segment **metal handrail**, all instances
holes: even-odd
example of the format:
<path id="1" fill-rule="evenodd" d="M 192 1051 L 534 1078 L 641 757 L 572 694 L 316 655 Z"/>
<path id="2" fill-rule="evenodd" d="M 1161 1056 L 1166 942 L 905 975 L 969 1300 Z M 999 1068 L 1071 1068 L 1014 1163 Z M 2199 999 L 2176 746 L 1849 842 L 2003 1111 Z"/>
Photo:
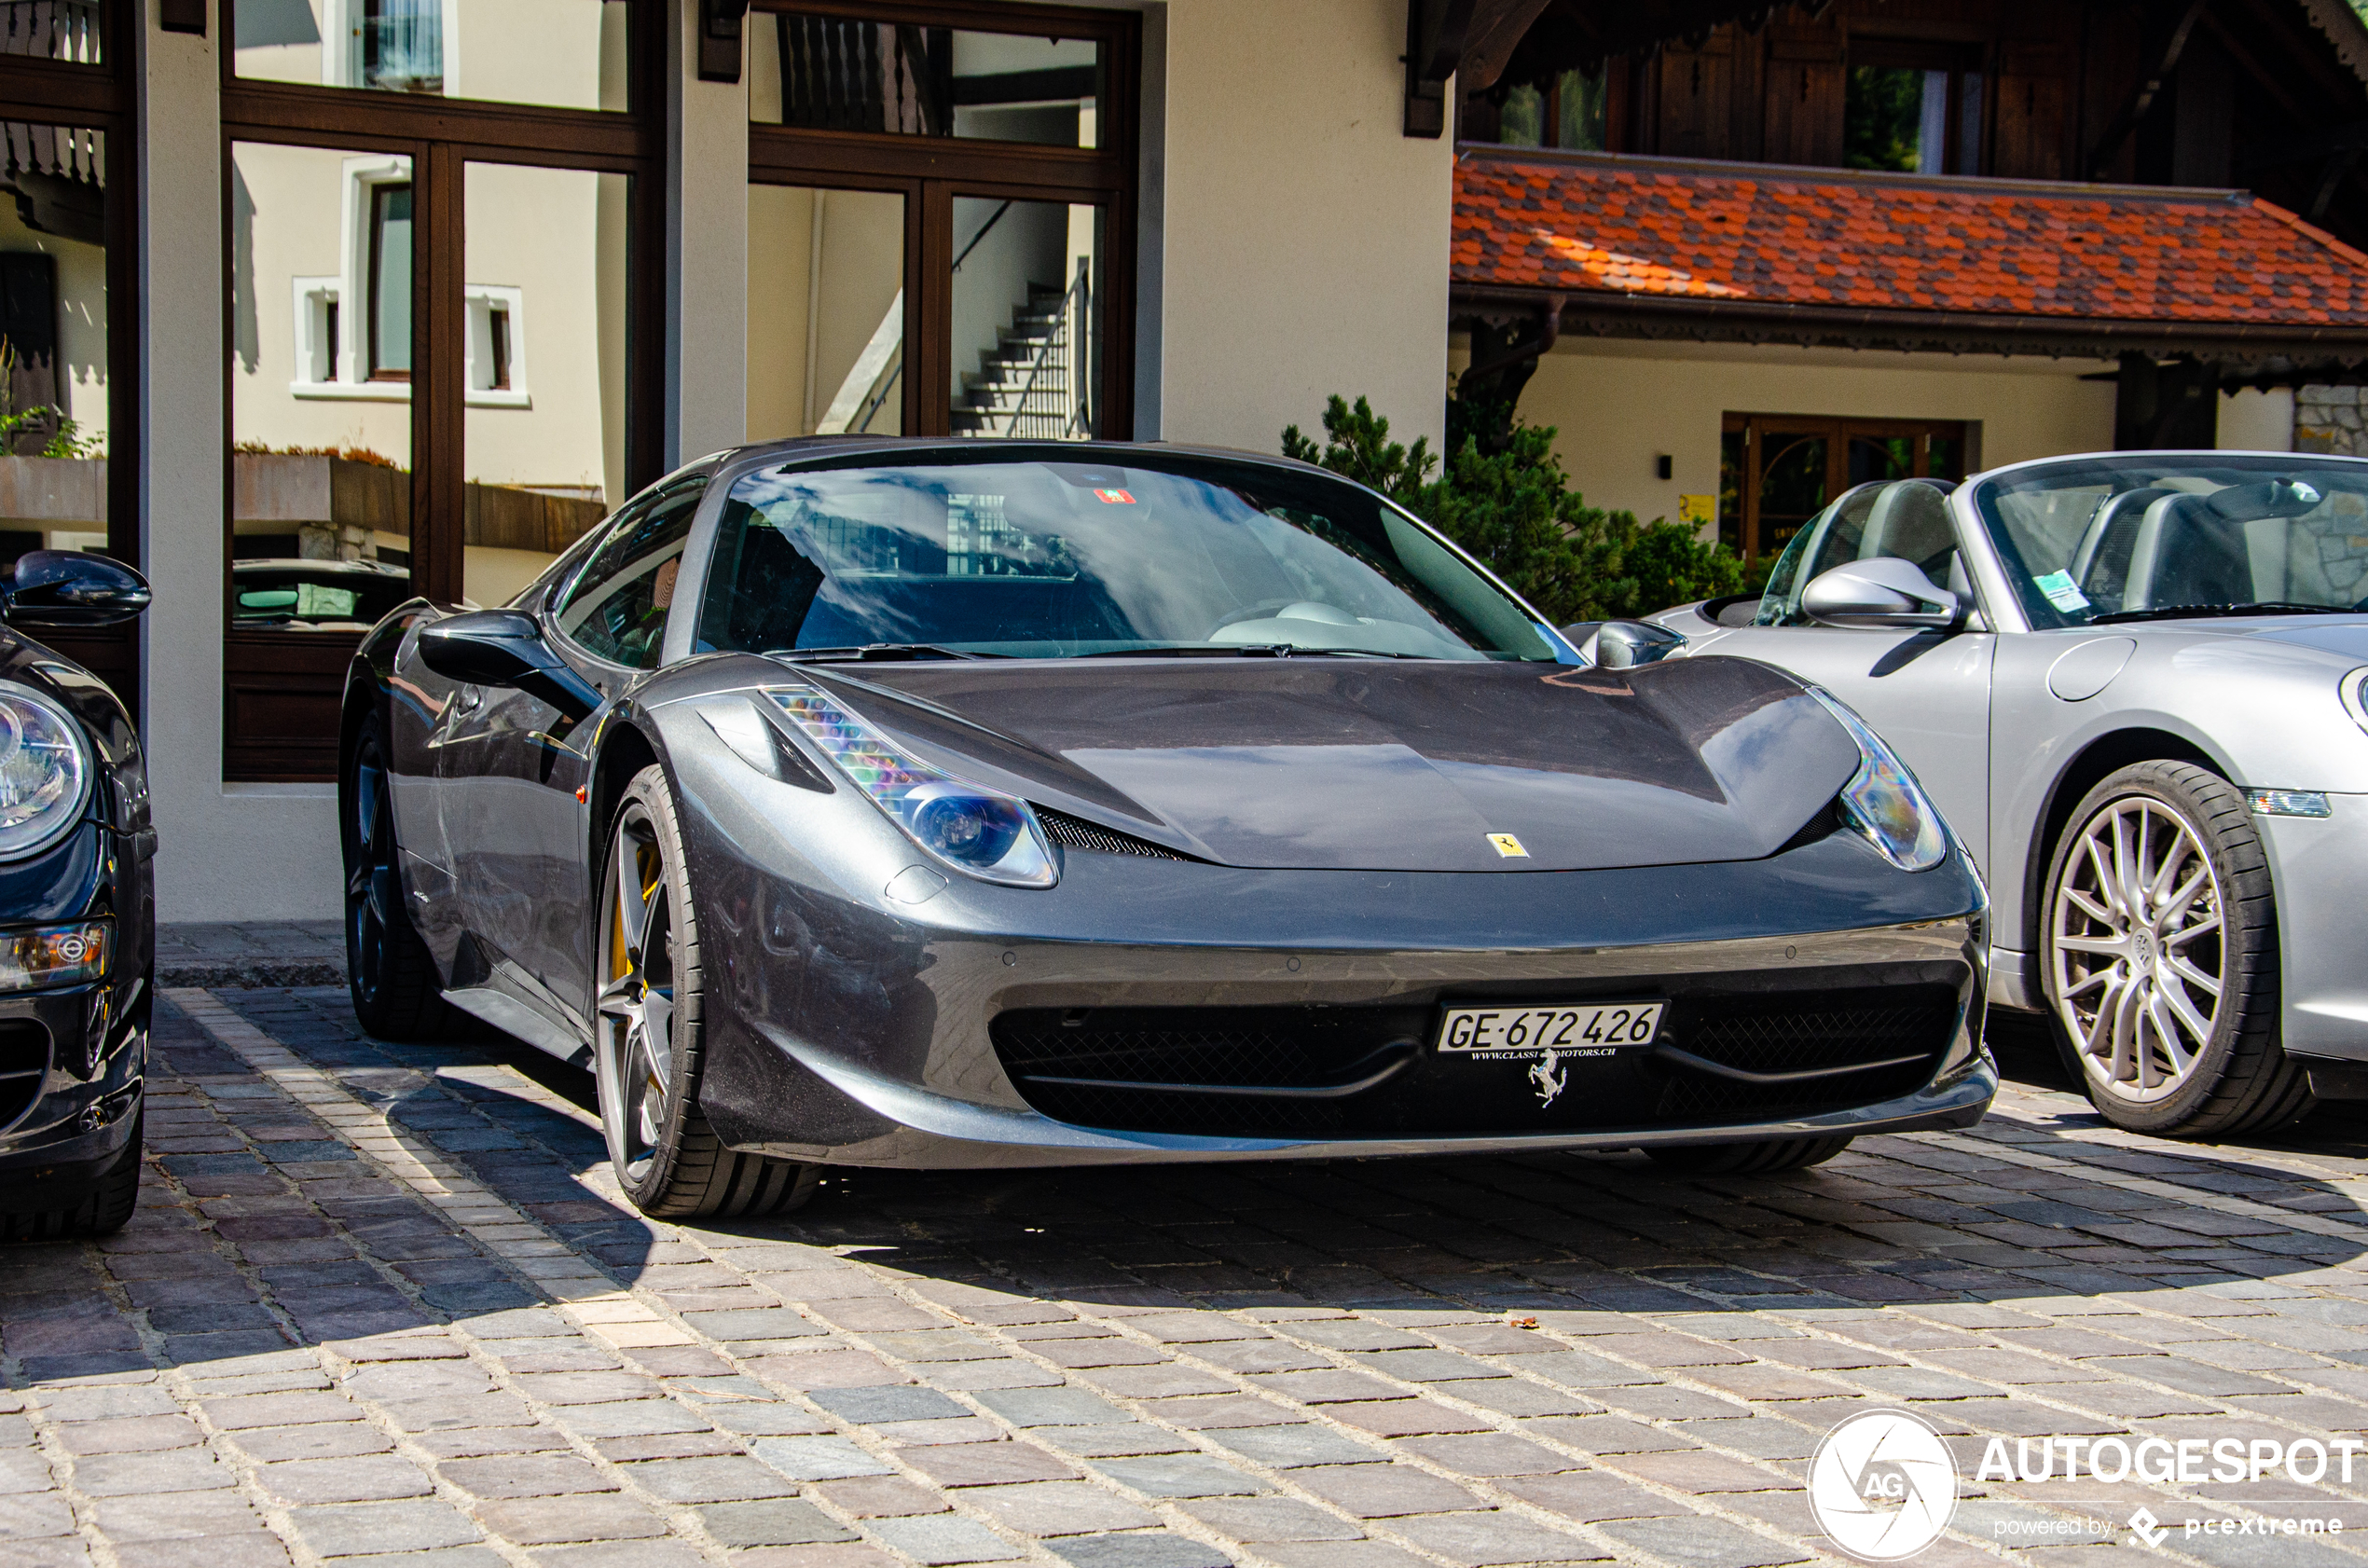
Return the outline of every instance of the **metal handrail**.
<path id="1" fill-rule="evenodd" d="M 1002 433 L 1008 438 L 1018 435 L 1020 420 L 1028 414 L 1038 382 L 1053 353 L 1067 351 L 1075 336 L 1071 333 L 1072 307 L 1090 303 L 1090 259 L 1080 256 L 1075 279 L 1063 295 L 1055 326 L 1031 361 L 1029 373 Z M 1067 401 L 1070 406 L 1063 434 L 1070 439 L 1091 431 L 1083 390 L 1073 375 Z M 1073 372 L 1079 367 L 1066 364 L 1062 368 Z"/>

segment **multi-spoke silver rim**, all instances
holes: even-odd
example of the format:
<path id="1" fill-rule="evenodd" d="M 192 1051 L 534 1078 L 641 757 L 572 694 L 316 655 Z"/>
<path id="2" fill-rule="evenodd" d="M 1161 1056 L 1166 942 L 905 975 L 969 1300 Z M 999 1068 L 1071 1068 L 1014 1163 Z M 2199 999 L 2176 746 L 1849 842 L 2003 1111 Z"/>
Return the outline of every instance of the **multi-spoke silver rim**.
<path id="1" fill-rule="evenodd" d="M 356 758 L 354 844 L 346 895 L 355 986 L 365 997 L 375 997 L 385 983 L 389 932 L 401 901 L 389 783 L 382 759 L 376 746 L 366 744 Z"/>
<path id="2" fill-rule="evenodd" d="M 2082 827 L 2053 892 L 2050 931 L 2052 979 L 2058 1007 L 2092 1083 L 2120 1100 L 2142 1104 L 2168 1097 L 2189 1080 L 2213 1035 L 2225 980 L 2223 889 L 2196 833 L 2178 813 L 2152 797 L 2131 796 L 2108 804 Z"/>
<path id="3" fill-rule="evenodd" d="M 599 1053 L 597 1065 L 604 1125 L 613 1161 L 626 1180 L 638 1185 L 647 1177 L 655 1150 L 670 1120 L 675 1005 L 675 951 L 663 858 L 652 821 L 639 805 L 629 806 L 614 839 L 604 939 L 603 983 L 599 994 Z"/>

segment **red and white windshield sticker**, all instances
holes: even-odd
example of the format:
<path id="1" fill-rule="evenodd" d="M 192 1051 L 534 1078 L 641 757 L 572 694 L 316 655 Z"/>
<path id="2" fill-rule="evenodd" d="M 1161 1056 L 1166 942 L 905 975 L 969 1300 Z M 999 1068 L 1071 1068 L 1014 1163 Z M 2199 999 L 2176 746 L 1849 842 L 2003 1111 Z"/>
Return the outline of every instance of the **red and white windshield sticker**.
<path id="1" fill-rule="evenodd" d="M 1112 488 L 1097 488 L 1094 493 L 1100 502 L 1110 504 L 1136 504 L 1136 499 L 1128 490 Z"/>

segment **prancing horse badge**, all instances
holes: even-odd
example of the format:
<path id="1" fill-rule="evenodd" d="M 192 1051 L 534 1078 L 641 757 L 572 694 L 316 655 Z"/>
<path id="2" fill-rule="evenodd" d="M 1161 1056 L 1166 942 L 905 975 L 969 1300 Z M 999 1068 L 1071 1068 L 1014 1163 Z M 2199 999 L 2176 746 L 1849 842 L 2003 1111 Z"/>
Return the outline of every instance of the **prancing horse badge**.
<path id="1" fill-rule="evenodd" d="M 1485 835 L 1501 858 L 1529 858 L 1529 853 L 1515 835 L 1510 833 L 1494 832 Z"/>

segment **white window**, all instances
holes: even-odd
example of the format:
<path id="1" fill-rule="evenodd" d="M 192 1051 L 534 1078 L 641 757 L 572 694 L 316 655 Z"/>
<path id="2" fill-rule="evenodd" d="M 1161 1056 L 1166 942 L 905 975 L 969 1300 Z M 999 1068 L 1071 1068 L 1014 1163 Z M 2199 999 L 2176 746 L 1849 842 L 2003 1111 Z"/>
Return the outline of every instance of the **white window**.
<path id="1" fill-rule="evenodd" d="M 468 330 L 466 359 L 466 402 L 473 406 L 530 406 L 526 370 L 522 290 L 513 286 L 469 284 L 465 289 Z"/>
<path id="2" fill-rule="evenodd" d="M 294 356 L 297 373 L 292 389 L 301 393 L 339 381 L 339 299 L 342 280 L 336 277 L 298 277 L 292 280 L 294 299 Z"/>
<path id="3" fill-rule="evenodd" d="M 413 210 L 410 159 L 406 158 L 365 156 L 344 159 L 339 275 L 294 278 L 294 395 L 307 398 L 406 401 L 411 396 Z M 527 383 L 522 290 L 515 285 L 464 284 L 466 321 L 464 398 L 469 406 L 531 407 Z"/>

